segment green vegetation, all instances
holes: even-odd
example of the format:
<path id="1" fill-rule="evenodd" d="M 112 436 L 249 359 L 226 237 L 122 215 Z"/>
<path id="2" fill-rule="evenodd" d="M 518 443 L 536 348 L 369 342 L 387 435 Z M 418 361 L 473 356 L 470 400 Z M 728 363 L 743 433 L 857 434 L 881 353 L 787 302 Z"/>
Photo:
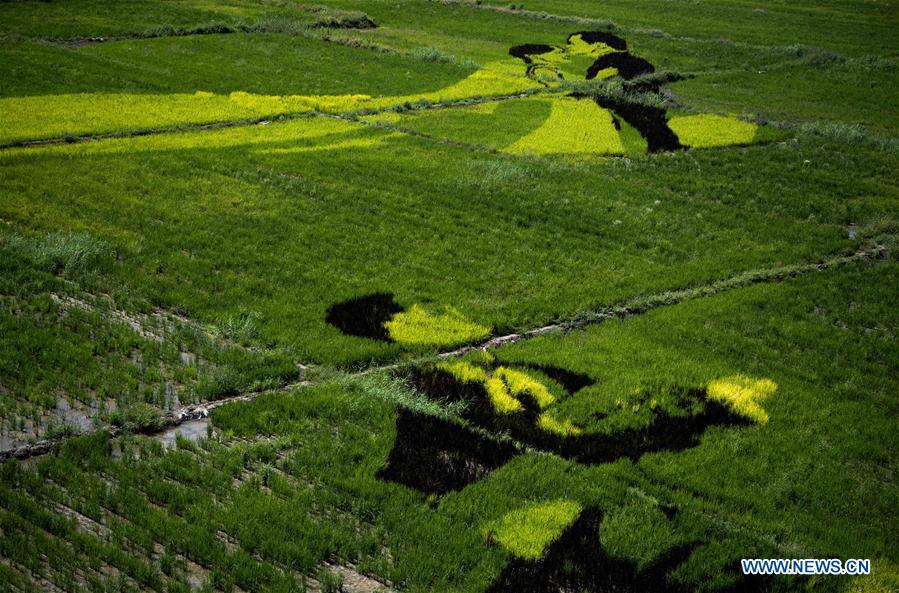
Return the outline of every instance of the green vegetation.
<path id="1" fill-rule="evenodd" d="M 544 154 L 584 153 L 605 154 L 623 154 L 624 148 L 613 124 L 611 113 L 595 105 L 592 101 L 567 98 L 552 100 L 550 115 L 540 127 L 510 145 L 506 150 L 513 153 Z"/>
<path id="2" fill-rule="evenodd" d="M 0 551 L 0 593 L 372 591 L 472 593 L 521 591 L 547 582 L 559 590 L 882 592 L 897 588 L 897 429 L 899 186 L 896 1 L 631 1 L 537 0 L 514 6 L 492 0 L 248 0 L 0 1 L 0 418 Z M 873 576 L 743 579 L 737 561 L 749 558 L 872 558 Z"/>
<path id="3" fill-rule="evenodd" d="M 118 266 L 114 249 L 84 233 L 52 233 L 46 236 L 22 236 L 0 227 L 0 299 L 0 374 L 3 388 L 0 392 L 1 435 L 11 440 L 25 440 L 54 431 L 61 412 L 63 421 L 73 423 L 81 430 L 89 430 L 92 424 L 113 423 L 144 427 L 159 423 L 160 412 L 195 402 L 213 400 L 244 391 L 276 387 L 297 378 L 297 369 L 286 354 L 273 350 L 251 352 L 230 341 L 218 339 L 206 329 L 157 310 L 128 291 L 107 281 L 106 275 Z"/>
<path id="4" fill-rule="evenodd" d="M 888 473 L 897 461 L 887 452 L 894 437 L 888 428 L 896 406 L 890 395 L 895 388 L 896 347 L 891 337 L 899 320 L 889 307 L 891 286 L 899 277 L 899 267 L 892 261 L 863 269 L 853 269 L 772 285 L 763 285 L 655 311 L 638 318 L 608 322 L 582 333 L 542 337 L 502 349 L 497 353 L 505 362 L 528 361 L 595 373 L 600 382 L 559 403 L 552 411 L 561 417 L 588 424 L 595 413 L 624 416 L 615 423 L 620 426 L 642 421 L 641 393 L 646 385 L 699 385 L 727 375 L 718 388 L 749 403 L 764 396 L 766 423 L 744 429 L 718 429 L 705 435 L 700 446 L 687 451 L 646 456 L 637 465 L 641 474 L 654 483 L 663 484 L 679 499 L 688 491 L 702 492 L 712 513 L 727 510 L 728 516 L 756 533 L 778 533 L 785 550 L 829 550 L 836 558 L 863 551 L 874 559 L 890 547 L 888 535 L 895 527 L 886 510 L 896 500 Z M 802 527 L 825 519 L 840 528 L 812 531 Z M 747 379 L 767 375 L 778 385 L 776 395 L 773 382 Z M 829 453 L 821 455 L 821 442 L 828 442 Z M 840 475 L 838 487 L 831 478 Z"/>
<path id="5" fill-rule="evenodd" d="M 5 558 L 11 559 L 11 582 L 29 582 L 19 567 L 30 566 L 57 584 L 75 578 L 78 567 L 102 584 L 109 567 L 153 590 L 184 586 L 190 570 L 216 587 L 238 586 L 245 590 L 299 590 L 303 575 L 317 575 L 323 560 L 338 558 L 405 591 L 484 591 L 515 554 L 532 558 L 544 552 L 582 508 L 600 506 L 605 514 L 598 536 L 606 553 L 645 565 L 673 546 L 702 542 L 673 578 L 713 589 L 731 582 L 730 564 L 743 555 L 859 555 L 890 559 L 896 497 L 888 474 L 895 462 L 881 445 L 895 414 L 892 334 L 897 326 L 890 288 L 899 276 L 899 267 L 893 261 L 742 290 L 569 334 L 542 338 L 499 350 L 502 359 L 556 362 L 595 373 L 601 382 L 571 398 L 593 410 L 629 393 L 628 386 L 648 381 L 699 382 L 733 368 L 767 369 L 779 380 L 779 396 L 769 399 L 770 422 L 752 427 L 714 429 L 689 451 L 649 453 L 639 460 L 587 466 L 535 451 L 519 457 L 479 482 L 431 501 L 410 488 L 375 477 L 395 438 L 393 405 L 351 380 L 226 406 L 213 411 L 213 438 L 164 452 L 150 437 L 93 437 L 69 440 L 58 453 L 25 465 L 4 463 L 0 483 Z M 865 580 L 832 577 L 815 587 L 825 591 L 861 586 Z M 820 456 L 816 445 L 826 433 L 832 454 Z M 49 563 L 29 560 L 36 546 L 41 546 Z M 865 504 L 847 506 L 845 491 Z M 844 360 L 838 369 L 827 363 L 837 355 Z M 841 489 L 830 486 L 835 475 L 840 476 Z M 814 529 L 828 521 L 839 529 Z"/>

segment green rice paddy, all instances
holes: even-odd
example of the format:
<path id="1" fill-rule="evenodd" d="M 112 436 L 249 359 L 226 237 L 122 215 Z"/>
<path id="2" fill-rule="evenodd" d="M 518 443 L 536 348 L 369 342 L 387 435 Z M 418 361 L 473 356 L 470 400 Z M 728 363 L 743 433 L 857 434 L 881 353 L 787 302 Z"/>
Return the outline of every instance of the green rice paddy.
<path id="1" fill-rule="evenodd" d="M 896 2 L 631 2 L 443 0 L 191 1 L 12 0 L 0 7 L 0 592 L 522 592 L 889 592 L 899 590 L 897 393 L 899 386 L 897 107 Z M 872 574 L 752 577 L 740 572 L 740 558 L 870 558 Z"/>

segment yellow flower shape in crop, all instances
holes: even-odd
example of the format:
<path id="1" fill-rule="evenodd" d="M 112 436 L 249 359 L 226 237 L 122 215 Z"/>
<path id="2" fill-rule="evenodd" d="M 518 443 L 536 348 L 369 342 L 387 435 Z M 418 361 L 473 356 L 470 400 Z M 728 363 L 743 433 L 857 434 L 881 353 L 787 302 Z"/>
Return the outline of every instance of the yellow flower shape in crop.
<path id="1" fill-rule="evenodd" d="M 498 520 L 490 523 L 485 530 L 485 537 L 491 542 L 498 544 L 518 557 L 527 560 L 535 560 L 540 558 L 551 543 L 558 538 L 567 527 L 576 520 L 582 509 L 581 505 L 576 502 L 567 500 L 557 500 L 527 506 L 511 511 Z"/>
<path id="2" fill-rule="evenodd" d="M 769 416 L 759 403 L 770 396 L 778 389 L 777 384 L 769 379 L 755 379 L 742 375 L 734 375 L 709 382 L 707 392 L 710 399 L 721 402 L 729 406 L 738 414 L 762 424 L 767 423 Z"/>

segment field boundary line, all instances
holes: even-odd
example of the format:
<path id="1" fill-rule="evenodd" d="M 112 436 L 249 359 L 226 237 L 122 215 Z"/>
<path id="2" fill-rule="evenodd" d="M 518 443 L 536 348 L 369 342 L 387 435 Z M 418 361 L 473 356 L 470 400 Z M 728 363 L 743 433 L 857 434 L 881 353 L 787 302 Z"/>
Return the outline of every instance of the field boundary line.
<path id="1" fill-rule="evenodd" d="M 871 248 L 813 263 L 795 264 L 749 271 L 699 286 L 668 291 L 631 299 L 618 306 L 584 311 L 563 317 L 554 322 L 520 332 L 498 335 L 481 342 L 447 351 L 384 365 L 379 365 L 348 373 L 347 377 L 351 379 L 424 363 L 461 356 L 471 352 L 490 349 L 536 338 L 551 333 L 578 330 L 612 319 L 622 319 L 642 315 L 660 307 L 675 305 L 758 284 L 778 282 L 859 262 L 889 258 L 889 249 L 882 244 Z M 164 417 L 163 425 L 157 429 L 138 432 L 151 436 L 178 426 L 185 422 L 208 418 L 210 410 L 233 402 L 250 401 L 267 394 L 288 392 L 298 388 L 314 386 L 318 381 L 305 379 L 273 388 L 247 392 L 215 400 L 194 403 L 169 412 Z M 64 435 L 57 438 L 40 440 L 34 443 L 0 451 L 0 463 L 13 459 L 22 460 L 50 453 L 56 446 L 73 436 L 82 436 L 104 432 L 113 436 L 123 431 L 118 427 L 104 427 L 78 435 Z"/>
<path id="2" fill-rule="evenodd" d="M 567 23 L 582 27 L 593 27 L 612 32 L 619 32 L 641 34 L 665 40 L 691 42 L 724 45 L 754 50 L 770 51 L 787 50 L 793 49 L 793 46 L 766 45 L 732 40 L 720 37 L 695 37 L 672 34 L 662 29 L 656 28 L 636 27 L 621 25 L 607 18 L 581 16 L 570 14 L 560 14 L 522 8 L 514 8 L 497 4 L 486 4 L 476 0 L 429 0 L 433 3 L 449 6 L 458 6 L 535 20 L 550 21 L 560 23 Z"/>
<path id="3" fill-rule="evenodd" d="M 794 264 L 748 271 L 723 279 L 699 286 L 667 291 L 630 299 L 618 306 L 588 310 L 564 316 L 551 323 L 531 329 L 495 336 L 478 343 L 407 361 L 368 368 L 355 374 L 360 375 L 398 368 L 403 366 L 456 357 L 479 350 L 485 350 L 535 338 L 549 333 L 576 330 L 611 319 L 638 316 L 660 307 L 678 304 L 757 284 L 777 282 L 815 272 L 822 271 L 861 261 L 869 261 L 887 258 L 889 251 L 885 245 L 877 245 L 871 248 L 859 250 L 849 255 L 838 256 L 815 263 Z"/>
<path id="4" fill-rule="evenodd" d="M 235 402 L 250 401 L 264 394 L 277 393 L 285 393 L 301 387 L 307 387 L 313 385 L 313 381 L 305 379 L 273 388 L 246 392 L 214 400 L 209 400 L 187 405 L 168 412 L 163 416 L 162 426 L 148 430 L 139 430 L 135 433 L 150 436 L 158 434 L 187 422 L 209 418 L 210 411 L 218 407 Z M 10 460 L 23 460 L 48 454 L 57 446 L 70 438 L 105 433 L 114 436 L 124 432 L 123 428 L 115 426 L 107 426 L 75 435 L 64 435 L 59 437 L 42 439 L 32 443 L 0 451 L 0 463 Z"/>
<path id="5" fill-rule="evenodd" d="M 230 120 L 218 122 L 202 123 L 190 123 L 154 128 L 148 128 L 129 131 L 101 133 L 39 139 L 13 141 L 0 144 L 0 151 L 27 148 L 36 148 L 68 144 L 79 144 L 94 141 L 134 138 L 150 136 L 222 129 L 237 127 L 257 125 L 270 122 L 277 119 L 286 120 L 300 119 L 304 117 L 314 117 L 314 112 L 307 111 L 284 114 L 276 114 L 249 119 Z"/>

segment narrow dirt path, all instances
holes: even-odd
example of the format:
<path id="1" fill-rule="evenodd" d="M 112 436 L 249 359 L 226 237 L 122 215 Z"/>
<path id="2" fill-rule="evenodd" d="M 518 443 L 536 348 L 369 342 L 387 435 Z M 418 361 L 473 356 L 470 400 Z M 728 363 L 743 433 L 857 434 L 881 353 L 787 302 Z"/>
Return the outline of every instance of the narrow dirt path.
<path id="1" fill-rule="evenodd" d="M 850 255 L 837 257 L 816 263 L 798 264 L 745 272 L 728 278 L 697 287 L 664 292 L 644 297 L 637 297 L 619 306 L 600 310 L 580 312 L 552 323 L 517 333 L 513 333 L 492 337 L 480 343 L 413 360 L 412 363 L 425 362 L 435 358 L 440 359 L 456 357 L 478 350 L 485 350 L 537 337 L 551 332 L 575 330 L 613 318 L 625 318 L 643 314 L 657 308 L 706 297 L 755 284 L 776 282 L 810 273 L 823 271 L 861 261 L 870 261 L 886 257 L 888 252 L 885 246 L 879 245 L 872 248 L 858 251 Z M 373 367 L 357 374 L 366 374 L 396 368 L 401 364 L 393 364 Z"/>
<path id="2" fill-rule="evenodd" d="M 864 261 L 871 261 L 888 257 L 886 246 L 879 245 L 872 248 L 861 250 L 850 255 L 835 257 L 821 262 L 791 265 L 746 272 L 705 285 L 635 298 L 619 306 L 605 309 L 581 312 L 555 322 L 521 332 L 496 336 L 479 343 L 402 362 L 370 367 L 352 374 L 357 377 L 393 370 L 401 366 L 460 356 L 473 351 L 491 349 L 555 332 L 576 330 L 611 319 L 637 316 L 658 308 L 707 297 L 756 284 L 777 282 Z M 274 393 L 285 393 L 299 388 L 315 385 L 314 381 L 305 379 L 273 389 L 244 393 L 222 399 L 197 403 L 174 410 L 166 415 L 163 427 L 156 431 L 144 433 L 151 436 L 163 433 L 186 422 L 208 418 L 210 411 L 218 407 L 240 401 L 251 401 L 262 395 Z M 47 454 L 69 436 L 56 439 L 48 439 L 0 452 L 0 462 L 12 459 L 22 460 Z M 115 427 L 96 430 L 114 435 L 121 431 Z"/>

